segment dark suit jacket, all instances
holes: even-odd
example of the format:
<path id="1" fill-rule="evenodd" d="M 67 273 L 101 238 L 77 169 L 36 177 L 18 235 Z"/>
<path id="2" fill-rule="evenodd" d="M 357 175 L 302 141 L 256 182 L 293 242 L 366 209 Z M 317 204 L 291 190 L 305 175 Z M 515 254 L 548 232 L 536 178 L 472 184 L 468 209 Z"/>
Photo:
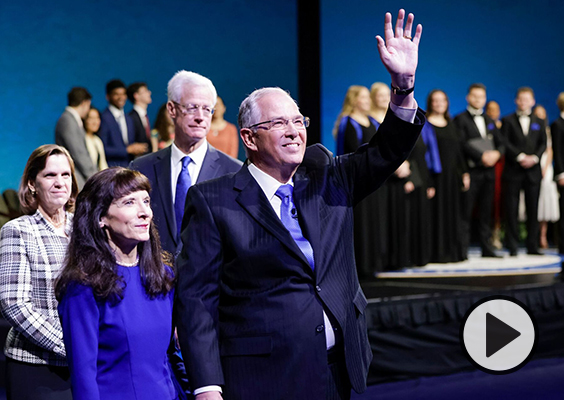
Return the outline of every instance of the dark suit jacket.
<path id="1" fill-rule="evenodd" d="M 176 318 L 181 347 L 193 389 L 214 384 L 224 386 L 224 398 L 231 399 L 325 399 L 328 368 L 323 310 L 327 313 L 345 350 L 346 365 L 352 386 L 358 393 L 364 391 L 371 355 L 364 314 L 367 301 L 359 285 L 354 258 L 353 233 L 353 206 L 382 184 L 408 156 L 423 125 L 423 114 L 418 112 L 415 124 L 405 123 L 390 112 L 370 143 L 359 148 L 356 153 L 335 158 L 319 144 L 307 149 L 304 161 L 294 176 L 294 197 L 304 235 L 314 250 L 315 270 L 311 269 L 305 257 L 275 213 L 260 187 L 245 165 L 238 173 L 196 185 L 189 190 L 181 237 L 185 246 L 177 259 L 178 271 Z"/>
<path id="2" fill-rule="evenodd" d="M 551 124 L 551 131 L 552 143 L 554 158 L 554 176 L 556 181 L 558 175 L 564 173 L 564 119 L 560 117 Z"/>
<path id="3" fill-rule="evenodd" d="M 129 167 L 143 173 L 149 180 L 152 187 L 151 200 L 154 217 L 159 232 L 162 248 L 175 256 L 179 251 L 181 243 L 177 235 L 177 228 L 171 190 L 176 190 L 176 183 L 172 186 L 171 179 L 171 146 L 156 152 L 143 156 L 134 160 Z M 238 171 L 243 163 L 219 151 L 208 144 L 208 149 L 198 177 L 197 183 L 219 177 L 229 173 Z"/>
<path id="4" fill-rule="evenodd" d="M 107 108 L 101 113 L 101 125 L 98 134 L 103 143 L 107 162 L 110 167 L 117 166 L 127 167 L 131 159 L 130 155 L 127 153 L 126 146 L 123 140 L 120 127 L 110 110 Z M 133 122 L 129 116 L 125 113 L 126 125 L 127 123 L 129 145 L 135 142 L 135 132 Z"/>
<path id="5" fill-rule="evenodd" d="M 85 131 L 78 123 L 74 117 L 69 111 L 65 110 L 58 121 L 55 130 L 55 143 L 66 148 L 69 152 L 75 164 L 75 174 L 79 188 L 82 189 L 86 180 L 97 172 L 97 167 L 92 161 L 87 149 L 85 139 Z"/>
<path id="6" fill-rule="evenodd" d="M 485 142 L 480 133 L 475 123 L 472 115 L 466 110 L 455 117 L 454 122 L 460 133 L 463 144 L 463 151 L 466 157 L 467 162 L 471 172 L 482 172 L 492 179 L 496 178 L 494 167 L 484 167 L 481 160 L 483 152 L 478 149 L 474 144 L 477 139 L 481 139 Z M 503 155 L 505 151 L 505 147 L 502 135 L 497 128 L 494 121 L 488 116 L 484 114 L 485 121 L 488 140 L 493 141 L 494 147 Z"/>
<path id="7" fill-rule="evenodd" d="M 145 154 L 149 153 L 152 145 L 150 140 L 147 136 L 146 130 L 141 120 L 141 117 L 138 112 L 133 108 L 128 114 L 130 116 L 133 123 L 135 135 L 135 142 L 140 143 L 144 143 L 148 145 L 148 150 Z"/>
<path id="8" fill-rule="evenodd" d="M 530 125 L 528 135 L 525 136 L 521 127 L 517 114 L 514 113 L 502 119 L 502 134 L 506 143 L 506 156 L 503 174 L 503 179 L 508 180 L 519 180 L 526 176 L 527 181 L 533 183 L 539 183 L 542 179 L 542 174 L 540 165 L 540 160 L 543 153 L 546 149 L 546 127 L 544 121 L 533 115 L 530 118 Z M 529 155 L 535 155 L 539 158 L 539 163 L 532 167 L 527 169 L 522 168 L 517 160 L 517 156 L 522 153 Z"/>

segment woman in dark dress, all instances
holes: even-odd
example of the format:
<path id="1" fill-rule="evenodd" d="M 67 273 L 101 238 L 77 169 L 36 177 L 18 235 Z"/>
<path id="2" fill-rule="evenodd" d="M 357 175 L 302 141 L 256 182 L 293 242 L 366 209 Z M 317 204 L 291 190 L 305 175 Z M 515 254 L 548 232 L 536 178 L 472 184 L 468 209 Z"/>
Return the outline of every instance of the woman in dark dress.
<path id="1" fill-rule="evenodd" d="M 449 101 L 447 95 L 441 90 L 434 90 L 429 93 L 427 100 L 427 115 L 428 123 L 435 132 L 437 140 L 442 168 L 442 173 L 436 176 L 435 182 L 436 196 L 431 202 L 433 223 L 432 236 L 432 262 L 458 262 L 466 259 L 460 240 L 462 192 L 469 188 L 470 178 L 462 152 L 462 146 L 460 137 L 449 115 Z"/>
<path id="2" fill-rule="evenodd" d="M 354 231 L 355 255 L 358 273 L 361 279 L 372 279 L 377 271 L 382 271 L 386 258 L 387 242 L 386 189 L 380 188 L 354 207 Z M 375 134 L 380 124 L 373 118 L 369 116 L 371 105 L 370 94 L 367 87 L 355 85 L 348 88 L 342 110 L 335 124 L 334 134 L 337 140 L 337 155 L 350 153 L 356 151 L 359 146 L 370 141 Z"/>

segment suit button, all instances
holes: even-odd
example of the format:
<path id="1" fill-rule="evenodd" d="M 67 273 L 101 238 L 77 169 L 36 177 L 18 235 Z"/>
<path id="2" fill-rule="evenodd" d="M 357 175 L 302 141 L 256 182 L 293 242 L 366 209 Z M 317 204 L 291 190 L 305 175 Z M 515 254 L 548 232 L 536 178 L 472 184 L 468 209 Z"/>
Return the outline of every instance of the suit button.
<path id="1" fill-rule="evenodd" d="M 320 333 L 324 331 L 324 325 L 320 325 L 316 327 L 316 332 Z"/>
<path id="2" fill-rule="evenodd" d="M 320 292 L 322 290 L 320 286 L 317 286 L 315 287 L 317 292 Z"/>

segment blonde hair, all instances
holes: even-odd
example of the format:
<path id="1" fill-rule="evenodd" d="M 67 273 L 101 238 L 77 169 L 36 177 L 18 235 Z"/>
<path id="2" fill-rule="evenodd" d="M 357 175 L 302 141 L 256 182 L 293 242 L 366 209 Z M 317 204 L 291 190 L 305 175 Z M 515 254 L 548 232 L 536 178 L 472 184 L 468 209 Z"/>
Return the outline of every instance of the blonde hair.
<path id="1" fill-rule="evenodd" d="M 561 92 L 558 96 L 556 103 L 560 111 L 564 111 L 564 92 Z"/>
<path id="2" fill-rule="evenodd" d="M 333 136 L 336 140 L 338 132 L 338 129 L 342 118 L 351 114 L 354 110 L 358 96 L 362 90 L 368 90 L 368 88 L 364 86 L 360 85 L 352 85 L 347 90 L 341 111 L 336 120 L 333 130 Z"/>
<path id="3" fill-rule="evenodd" d="M 371 106 L 371 113 L 377 111 L 375 104 L 375 100 L 376 96 L 379 92 L 383 90 L 388 90 L 389 92 L 389 88 L 387 84 L 380 82 L 377 82 L 373 83 L 370 90 Z"/>

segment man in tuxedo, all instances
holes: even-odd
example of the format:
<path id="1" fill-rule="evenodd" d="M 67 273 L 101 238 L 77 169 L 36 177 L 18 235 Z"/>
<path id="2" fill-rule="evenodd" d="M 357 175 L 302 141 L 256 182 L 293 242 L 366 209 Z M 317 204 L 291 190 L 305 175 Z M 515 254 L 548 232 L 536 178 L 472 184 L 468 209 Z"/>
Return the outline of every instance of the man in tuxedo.
<path id="1" fill-rule="evenodd" d="M 100 129 L 98 134 L 103 143 L 107 162 L 110 167 L 115 166 L 127 167 L 130 161 L 136 156 L 146 153 L 148 149 L 147 143 L 139 143 L 135 142 L 135 133 L 133 122 L 129 116 L 125 114 L 124 107 L 127 100 L 126 89 L 125 84 L 120 80 L 115 79 L 108 82 L 106 86 L 106 98 L 109 104 L 107 108 L 102 112 Z"/>
<path id="2" fill-rule="evenodd" d="M 355 153 L 334 158 L 324 147 L 315 144 L 306 150 L 308 118 L 303 116 L 292 98 L 280 88 L 265 88 L 254 91 L 240 106 L 238 122 L 248 161 L 238 173 L 196 185 L 189 190 L 181 235 L 184 246 L 177 260 L 178 272 L 176 319 L 181 348 L 196 399 L 222 399 L 238 400 L 269 399 L 350 399 L 351 388 L 358 392 L 364 391 L 371 355 L 364 314 L 367 301 L 360 287 L 355 267 L 353 237 L 353 207 L 382 184 L 406 158 L 415 142 L 425 120 L 412 94 L 421 29 L 418 25 L 412 42 L 413 14 L 408 15 L 404 31 L 405 11 L 400 10 L 394 37 L 390 13 L 385 18 L 385 41 L 377 36 L 381 58 L 390 73 L 393 90 L 391 108 L 373 140 Z"/>
<path id="3" fill-rule="evenodd" d="M 55 143 L 66 148 L 69 152 L 75 164 L 75 173 L 79 189 L 81 189 L 88 178 L 97 172 L 97 168 L 93 162 L 87 150 L 85 139 L 85 132 L 82 121 L 87 115 L 90 109 L 92 96 L 84 87 L 73 87 L 69 92 L 67 96 L 68 100 L 68 105 L 56 124 L 55 133 Z"/>
<path id="4" fill-rule="evenodd" d="M 520 191 L 524 190 L 527 221 L 527 234 L 526 245 L 528 254 L 541 254 L 538 249 L 539 234 L 538 205 L 542 175 L 540 164 L 540 159 L 546 148 L 546 127 L 544 121 L 532 114 L 532 109 L 535 104 L 534 91 L 528 87 L 523 87 L 518 89 L 515 101 L 517 108 L 516 112 L 503 118 L 501 131 L 506 143 L 506 153 L 505 164 L 502 179 L 504 192 L 506 223 L 506 233 L 505 237 L 506 245 L 512 256 L 517 255 L 517 249 L 519 242 L 519 229 L 518 216 Z"/>
<path id="5" fill-rule="evenodd" d="M 470 173 L 470 186 L 465 195 L 465 203 L 463 207 L 462 230 L 461 234 L 464 251 L 467 252 L 470 241 L 471 218 L 475 206 L 478 207 L 479 217 L 478 221 L 479 227 L 479 243 L 481 247 L 483 257 L 497 257 L 490 241 L 492 232 L 492 208 L 494 199 L 495 181 L 495 166 L 504 152 L 504 144 L 500 133 L 492 119 L 484 113 L 484 107 L 486 103 L 486 87 L 480 83 L 474 83 L 469 87 L 466 99 L 468 105 L 466 110 L 454 118 L 454 122 L 461 136 L 463 147 Z"/>
<path id="6" fill-rule="evenodd" d="M 135 135 L 135 142 L 140 143 L 145 143 L 148 148 L 148 152 L 152 152 L 153 148 L 151 140 L 151 129 L 149 119 L 147 113 L 148 105 L 152 103 L 151 92 L 148 88 L 147 84 L 143 82 L 136 82 L 128 86 L 127 91 L 127 96 L 129 100 L 134 106 L 128 115 L 132 118 Z"/>
<path id="7" fill-rule="evenodd" d="M 552 144 L 554 157 L 554 178 L 557 184 L 560 196 L 559 200 L 560 214 L 561 217 L 559 223 L 559 252 L 564 255 L 564 92 L 561 92 L 558 97 L 556 102 L 561 114 L 551 125 Z"/>
<path id="8" fill-rule="evenodd" d="M 138 170 L 149 178 L 152 188 L 151 199 L 154 217 L 159 233 L 163 249 L 175 256 L 181 248 L 180 235 L 180 227 L 188 188 L 193 184 L 222 176 L 240 169 L 242 163 L 217 150 L 207 143 L 206 137 L 210 129 L 212 116 L 217 97 L 216 89 L 209 79 L 193 72 L 178 71 L 168 83 L 168 97 L 167 108 L 175 127 L 175 138 L 172 145 L 155 153 L 148 154 L 135 160 L 130 164 L 130 168 Z"/>

